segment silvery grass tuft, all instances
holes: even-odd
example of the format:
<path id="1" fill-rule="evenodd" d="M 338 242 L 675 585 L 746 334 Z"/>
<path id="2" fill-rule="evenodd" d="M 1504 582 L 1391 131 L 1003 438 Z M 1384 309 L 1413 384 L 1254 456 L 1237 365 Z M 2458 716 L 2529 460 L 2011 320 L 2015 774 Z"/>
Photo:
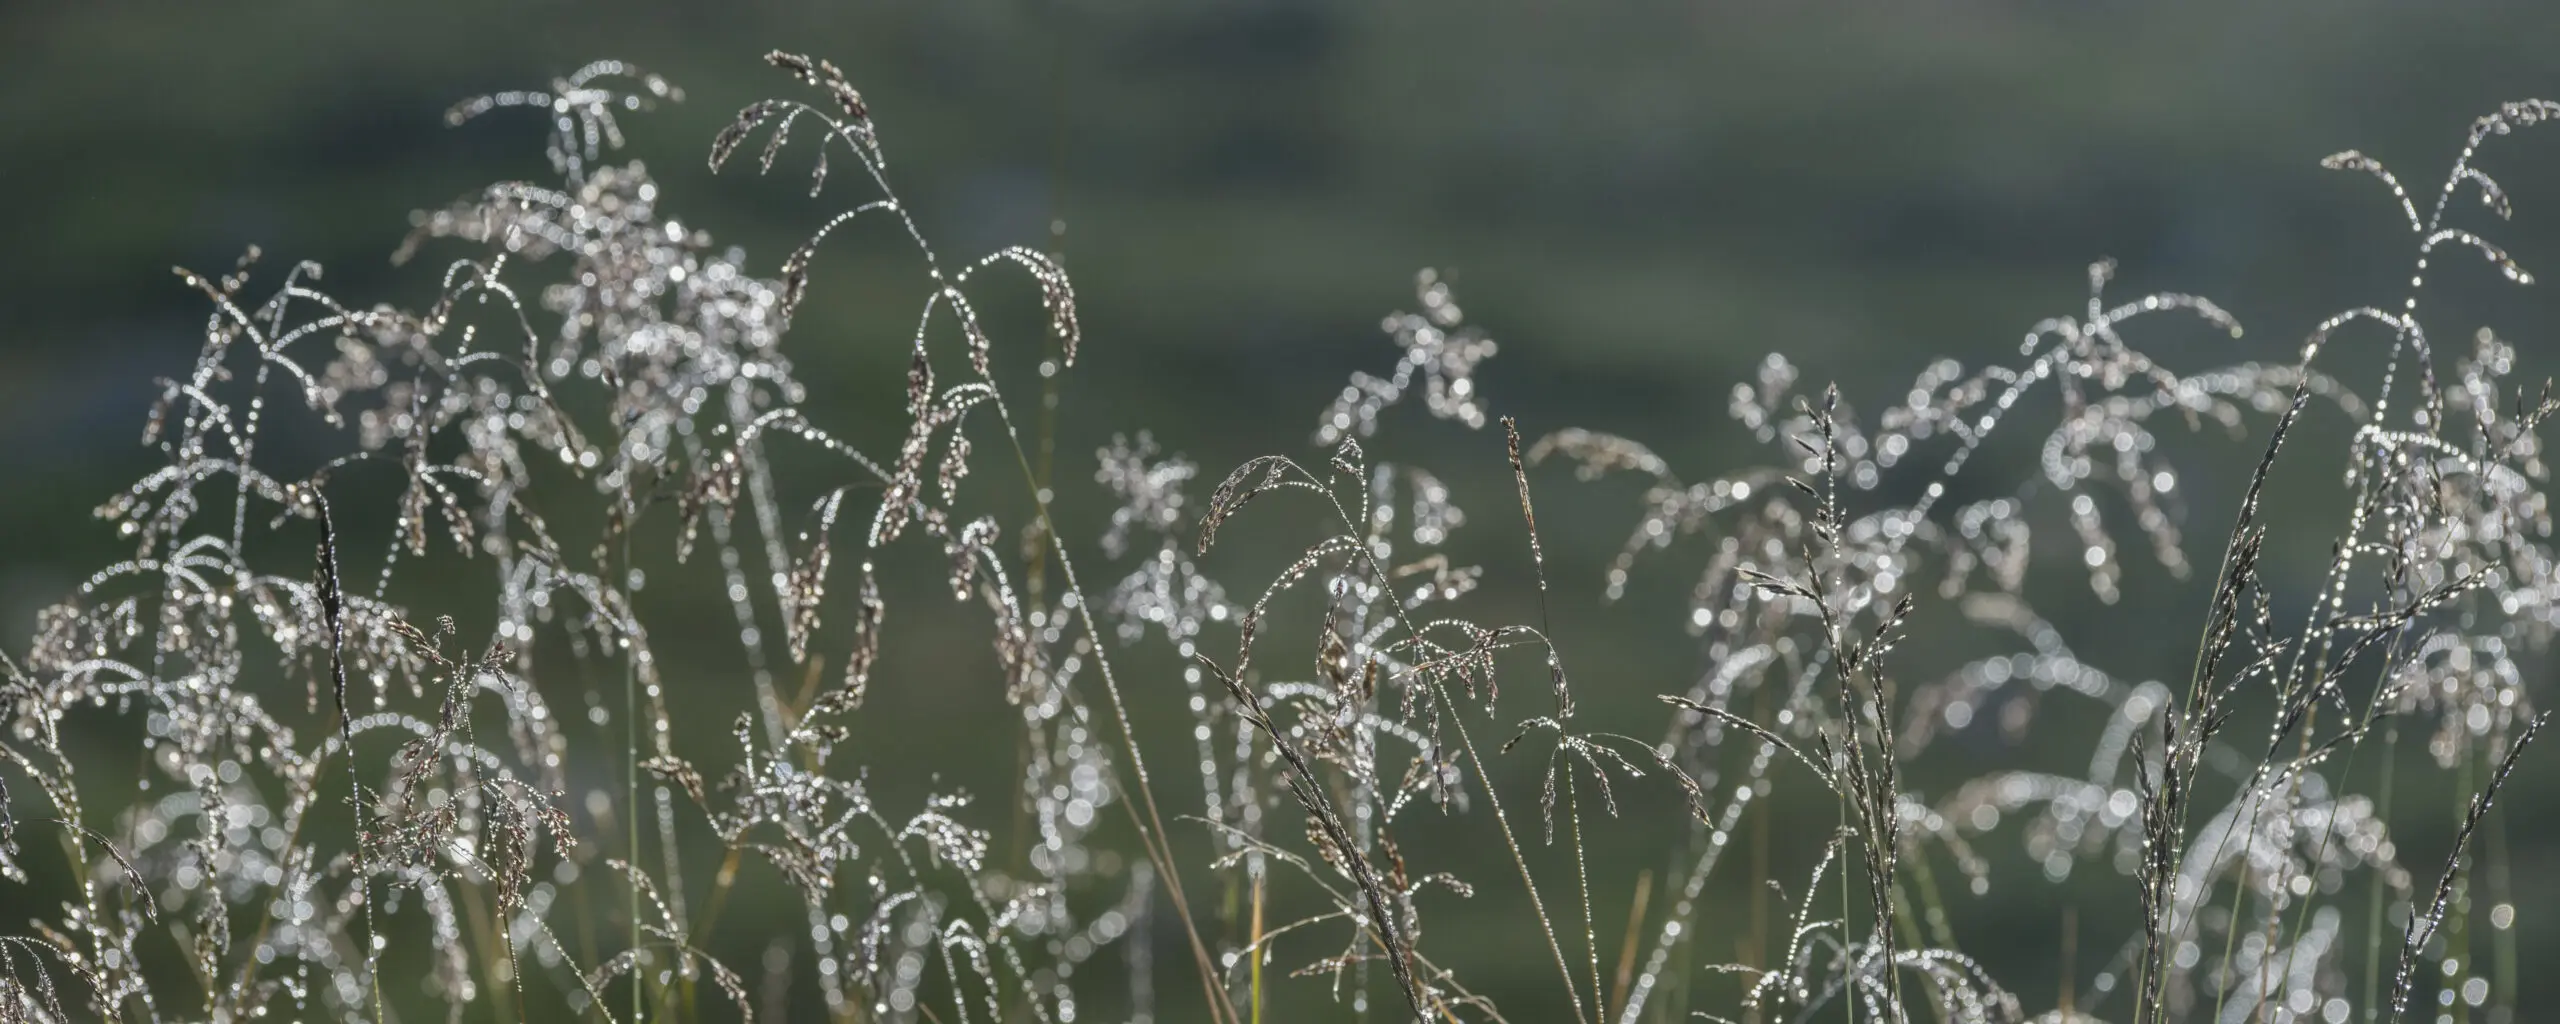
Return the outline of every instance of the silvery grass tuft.
<path id="1" fill-rule="evenodd" d="M 1538 948 L 1555 1020 L 2125 1021 L 2514 1020 L 2519 948 L 2492 808 L 2544 720 L 2533 699 L 2560 612 L 2540 430 L 2560 403 L 2488 329 L 2439 352 L 2420 299 L 2437 269 L 2531 278 L 2470 224 L 2507 218 L 2509 197 L 2477 162 L 2486 144 L 2560 113 L 2536 100 L 2481 117 L 2431 195 L 2353 150 L 2324 165 L 2377 178 L 2412 231 L 2410 290 L 2311 326 L 2300 347 L 2202 370 L 2155 361 L 2134 344 L 2146 321 L 2181 316 L 2241 338 L 2235 316 L 2198 295 L 2110 296 L 2114 264 L 2091 266 L 2086 308 L 2034 324 L 2007 365 L 1936 363 L 1871 412 L 1774 354 L 1729 399 L 1736 430 L 1769 448 L 1761 466 L 1696 482 L 1637 441 L 1569 428 L 1528 441 L 1478 376 L 1498 348 L 1428 270 L 1377 357 L 1319 411 L 1311 440 L 1209 478 L 1145 432 L 1098 451 L 1092 479 L 1118 503 L 1105 524 L 1053 517 L 1045 427 L 996 382 L 999 358 L 1058 380 L 1082 344 L 1073 287 L 1055 259 L 1026 247 L 958 258 L 937 251 L 896 193 L 875 111 L 831 62 L 771 53 L 796 92 L 747 106 L 711 143 L 710 166 L 798 176 L 828 214 L 774 272 L 677 219 L 644 166 L 615 162 L 626 116 L 682 94 L 619 61 L 454 107 L 452 122 L 524 112 L 548 121 L 549 179 L 503 183 L 416 217 L 396 257 L 438 277 L 438 300 L 417 312 L 332 298 L 314 265 L 178 274 L 208 308 L 197 362 L 163 382 L 142 439 L 166 462 L 97 509 L 133 548 L 49 610 L 5 670 L 0 856 L 14 919 L 0 939 L 0 1020 L 504 1019 L 784 1019 L 815 1006 L 836 1021 L 1267 1020 L 1274 997 L 1360 1020 L 1511 1021 L 1427 925 L 1458 900 L 1499 906 Z M 916 547 L 944 560 L 951 600 L 980 620 L 1019 726 L 1013 789 L 885 803 L 851 734 L 886 675 L 888 554 Z M 1699 669 L 1645 737 L 1596 729 L 1545 610 L 1577 588 L 1551 586 L 1536 508 L 1577 494 L 1532 480 L 1550 466 L 1645 482 L 1634 529 L 1599 588 L 1614 601 L 1664 547 L 1707 547 L 1690 601 L 1657 617 L 1694 638 Z M 828 282 L 826 243 L 855 230 L 897 240 L 925 282 L 892 436 L 848 436 L 815 407 L 783 344 L 799 305 Z M 2096 870 L 2139 927 L 2093 938 L 2054 1007 L 2030 1007 L 1957 940 L 1968 897 L 1991 886 L 1989 844 L 2019 844 L 2050 886 Z M 715 572 L 735 625 L 737 685 L 716 689 L 735 724 L 710 743 L 673 727 L 671 686 L 636 593 L 701 561 Z M 2129 680 L 2081 657 L 2036 602 L 2117 600 L 2128 572 L 2196 580 L 2185 679 Z M 2096 730 L 2086 762 L 2021 765 L 1928 793 L 1902 765 L 1968 730 L 2020 735 L 2051 718 Z M 1517 507 L 1469 516 L 1431 470 L 1378 456 L 1414 416 L 1491 433 Z M 1753 810 L 1780 799 L 1838 809 L 1800 875 L 1727 863 Z M 2165 439 L 2215 428 L 2260 451 L 2237 508 L 2192 507 Z M 1625 814 L 1686 819 L 1659 889 L 1594 873 L 1591 830 Z M 743 962 L 707 948 L 725 906 L 751 886 L 802 906 L 805 924 Z M 2275 508 L 2299 500 L 2347 510 L 2317 579 L 2274 575 Z M 1212 576 L 1221 529 L 1263 515 L 1299 532 L 1297 556 L 1251 583 Z M 1933 679 L 1901 675 L 1895 647 L 1922 621 L 2007 647 Z M 2472 796 L 2459 808 L 2393 806 L 2400 746 L 2416 742 Z M 2309 496 L 2268 486 L 2304 432 L 2347 437 L 2347 462 Z M 1481 878 L 1409 853 L 1421 833 L 1478 826 L 1501 850 Z M 1741 872 L 1784 895 L 1777 922 L 1708 913 L 1709 887 Z M 1486 621 L 1473 594 L 1489 571 L 1535 584 L 1535 621 Z M 1462 565 L 1446 546 L 1467 525 L 1518 532 L 1522 560 Z M 116 754 L 82 735 L 139 737 L 136 790 L 81 785 Z M 2029 594 L 2037 546 L 2067 551 L 2088 594 Z M 1036 299 L 1039 338 L 999 337 L 982 292 Z M 1137 743 L 1133 706 L 1187 707 L 1190 742 Z M 2432 814 L 2459 824 L 2450 850 L 2403 850 L 2391 826 Z M 475 573 L 478 604 L 436 608 L 453 590 L 412 581 L 422 564 Z M 1997 464 L 1992 434 L 2029 434 L 2033 463 Z M 1535 766 L 1531 789 L 1490 785 L 1505 758 Z M 678 856 L 708 834 L 717 863 Z"/>

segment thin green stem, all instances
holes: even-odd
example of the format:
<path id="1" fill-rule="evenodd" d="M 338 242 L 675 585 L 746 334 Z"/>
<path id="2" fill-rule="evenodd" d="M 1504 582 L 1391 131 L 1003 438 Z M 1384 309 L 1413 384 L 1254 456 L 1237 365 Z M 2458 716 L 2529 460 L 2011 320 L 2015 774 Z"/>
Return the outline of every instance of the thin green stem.
<path id="1" fill-rule="evenodd" d="M 2385 883 L 2382 872 L 2375 871 L 2371 883 L 2366 928 L 2366 946 L 2362 1003 L 2365 1008 L 2365 1018 L 2370 1024 L 2381 1019 L 2381 1003 L 2379 994 L 2380 960 L 2384 923 Z M 2394 800 L 2399 741 L 2399 726 L 2396 716 L 2386 723 L 2383 760 L 2376 801 L 2375 817 L 2387 821 Z"/>

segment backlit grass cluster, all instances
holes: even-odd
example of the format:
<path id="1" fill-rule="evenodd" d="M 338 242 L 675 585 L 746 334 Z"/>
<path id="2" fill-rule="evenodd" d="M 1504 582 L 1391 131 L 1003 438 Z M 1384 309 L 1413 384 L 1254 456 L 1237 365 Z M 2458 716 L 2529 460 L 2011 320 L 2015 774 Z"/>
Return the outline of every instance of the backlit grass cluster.
<path id="1" fill-rule="evenodd" d="M 2421 301 L 2433 274 L 2528 275 L 2486 236 L 2510 203 L 2483 163 L 2497 140 L 2560 114 L 2560 104 L 2515 102 L 2475 122 L 2440 185 L 2418 191 L 2352 150 L 2325 166 L 2374 178 L 2409 231 L 2410 286 L 2216 366 L 2152 359 L 2138 344 L 2148 321 L 2178 317 L 2243 340 L 2236 316 L 2196 294 L 2111 295 L 2112 263 L 2089 267 L 2087 307 L 2033 324 L 2007 363 L 1929 362 L 1903 395 L 1846 396 L 1778 354 L 1730 391 L 1728 435 L 1762 447 L 1758 467 L 1699 480 L 1637 441 L 1583 430 L 1524 431 L 1478 373 L 1498 347 L 1427 270 L 1366 366 L 1272 434 L 1272 453 L 1217 474 L 1134 431 L 1085 460 L 1054 449 L 1053 401 L 1086 345 L 1067 271 L 1043 251 L 941 252 L 899 196 L 876 112 L 835 65 L 772 53 L 791 93 L 746 107 L 709 145 L 711 167 L 805 182 L 815 230 L 779 260 L 717 245 L 620 146 L 625 118 L 680 93 L 616 61 L 450 113 L 547 121 L 550 178 L 501 184 L 418 216 L 397 258 L 438 285 L 426 309 L 362 303 L 322 290 L 320 267 L 259 262 L 181 278 L 207 309 L 199 357 L 160 383 L 143 438 L 162 463 L 97 509 L 132 550 L 61 598 L 0 664 L 0 1021 L 494 1020 L 1171 1021 L 1508 1021 L 2515 1021 L 2520 971 L 2554 953 L 2521 947 L 2493 797 L 2527 771 L 2560 598 L 2540 430 L 2559 405 L 2521 348 Z M 876 692 L 952 684 L 889 671 L 885 650 L 975 635 L 1019 728 L 953 757 L 1012 757 L 1011 789 L 892 800 L 874 780 L 943 767 L 853 740 Z M 829 247 L 855 232 L 911 251 L 918 297 L 904 382 L 808 381 L 793 365 L 795 311 L 830 284 Z M 1700 653 L 1695 676 L 1671 689 L 1586 677 L 1544 616 L 1550 602 L 1625 599 L 1674 547 L 1704 564 L 1684 607 L 1622 606 Z M 2076 944 L 2056 1000 L 2025 1006 L 2010 966 L 1962 949 L 1995 861 L 2042 869 L 1997 884 L 2110 894 L 2129 932 L 2032 922 Z M 2192 669 L 2147 681 L 2083 659 L 2038 604 L 2117 601 L 2134 573 L 2191 580 L 2202 601 L 2184 621 L 2140 623 Z M 1538 509 L 1604 499 L 1575 480 L 1639 480 L 1625 551 L 1599 579 L 1550 569 Z M 1462 511 L 1433 470 L 1387 458 L 1400 426 L 1433 417 L 1478 433 L 1517 500 Z M 1681 821 L 1672 847 L 1610 857 L 1668 866 L 1633 879 L 1592 869 L 1603 823 L 1641 814 Z M 1958 738 L 2009 745 L 2011 767 L 1930 792 L 1903 767 Z M 642 590 L 712 580 L 731 616 L 718 631 L 652 629 Z M 2202 502 L 2169 453 L 2178 438 L 2246 446 L 2255 471 Z M 1896 650 L 1918 628 L 1989 637 L 1997 652 L 1918 676 Z M 724 910 L 741 901 L 798 907 L 759 952 L 713 947 Z M 1534 952 L 1495 978 L 1445 951 L 1451 916 Z M 919 550 L 947 565 L 948 600 L 890 600 L 889 563 Z M 2403 747 L 2422 750 L 2467 805 L 2398 799 Z M 1221 556 L 1220 533 L 1248 520 L 1299 552 L 1275 568 Z M 862 437 L 813 392 L 900 404 L 901 432 Z M 2029 758 L 2018 737 L 2051 726 L 2097 737 L 2083 759 Z M 1516 537 L 1516 559 L 1473 566 L 1448 549 L 1459 528 Z M 1781 802 L 1823 823 L 1770 861 L 1767 808 Z M 1633 701 L 1660 725 L 1640 735 L 1591 727 L 1595 701 Z M 1060 487 L 1096 487 L 1117 510 L 1089 523 L 1052 512 Z M 1534 615 L 1498 619 L 1478 589 L 1490 576 L 1535 596 Z M 2272 541 L 2330 540 L 2317 572 L 2280 572 Z M 2394 825 L 2451 818 L 2455 842 L 2401 846 Z M 2030 586 L 2030 563 L 2059 558 L 2087 587 Z M 1453 834 L 1499 853 L 1435 864 Z M 2346 459 L 2297 472 L 2305 436 Z M 1769 914 L 1718 902 L 1740 875 Z M 660 635 L 733 639 L 677 658 Z M 1187 715 L 1187 736 L 1133 725 Z"/>

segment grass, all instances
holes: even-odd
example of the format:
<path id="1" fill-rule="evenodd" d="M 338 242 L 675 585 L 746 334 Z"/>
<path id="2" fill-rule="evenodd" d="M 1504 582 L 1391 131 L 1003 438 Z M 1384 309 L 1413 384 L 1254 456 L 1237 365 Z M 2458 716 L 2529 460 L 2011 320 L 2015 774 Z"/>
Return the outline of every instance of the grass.
<path id="1" fill-rule="evenodd" d="M 428 310 L 342 303 L 298 265 L 258 295 L 255 254 L 218 279 L 180 272 L 209 306 L 200 359 L 162 389 L 144 438 L 167 463 L 99 508 L 135 549 L 55 606 L 7 666 L 0 858 L 28 931 L 0 939 L 0 1020 L 729 1018 L 1062 1022 L 1102 1015 L 1256 1024 L 1301 1005 L 1356 1019 L 1795 1020 L 2381 1020 L 2515 1017 L 2520 951 L 2511 897 L 2480 895 L 2473 860 L 2508 857 L 2493 799 L 2525 760 L 2559 596 L 2539 432 L 2560 401 L 2514 382 L 2523 354 L 2483 329 L 2465 352 L 2439 353 L 2419 314 L 2432 265 L 2470 252 L 2519 283 L 2531 277 L 2454 215 L 2509 216 L 2506 194 L 2475 162 L 2484 144 L 2560 112 L 2530 101 L 2482 117 L 2428 205 L 2352 150 L 2326 164 L 2379 179 L 2413 230 L 2411 291 L 2315 325 L 2293 358 L 2182 371 L 2134 347 L 2137 322 L 2182 315 L 2239 339 L 2237 318 L 2193 294 L 2110 300 L 2111 262 L 2090 267 L 2087 308 L 2035 324 L 2011 366 L 1935 364 L 1871 418 L 1776 354 L 1730 398 L 1736 426 L 1772 449 L 1761 466 L 1693 483 L 1637 441 L 1574 429 L 1526 442 L 1477 374 L 1498 351 L 1433 272 L 1385 326 L 1395 359 L 1320 410 L 1308 452 L 1250 459 L 1195 501 L 1199 468 L 1141 435 L 1101 450 L 1095 480 L 1119 506 L 1099 532 L 1058 515 L 1057 397 L 1083 343 L 1072 286 L 1056 259 L 1027 247 L 947 261 L 900 202 L 870 105 L 828 61 L 770 54 L 800 93 L 750 105 L 711 143 L 710 164 L 797 175 L 833 210 L 770 279 L 674 218 L 644 167 L 610 162 L 626 116 L 681 92 L 617 61 L 454 108 L 455 122 L 522 108 L 550 119 L 550 182 L 501 184 L 418 218 L 401 260 L 449 257 Z M 1608 599 L 1675 544 L 1707 547 L 1692 601 L 1659 617 L 1688 626 L 1702 657 L 1694 686 L 1661 695 L 1658 737 L 1604 729 L 1560 648 L 1536 507 L 1587 493 L 1539 482 L 1555 466 L 1644 484 Z M 851 738 L 874 690 L 931 684 L 883 672 L 893 558 L 939 558 L 954 607 L 973 609 L 1018 722 L 1014 787 L 991 802 L 954 789 L 895 807 L 868 773 L 942 767 L 864 763 Z M 826 281 L 826 244 L 862 231 L 910 250 L 924 283 L 897 437 L 840 435 L 785 351 L 794 310 Z M 2125 680 L 2082 658 L 2036 606 L 2119 600 L 2127 573 L 2194 574 L 2172 430 L 2214 425 L 2264 441 L 2202 591 L 2183 682 Z M 2096 860 L 2136 928 L 2090 936 L 2094 974 L 2066 956 L 2058 1006 L 2031 1008 L 1958 940 L 1954 878 L 1978 895 L 2012 837 L 2054 885 Z M 1449 537 L 1470 520 L 1439 476 L 1368 451 L 1418 416 L 1504 433 L 1524 560 L 1460 565 Z M 651 639 L 649 580 L 713 578 L 735 623 L 737 687 L 678 677 Z M 2019 763 L 1932 794 L 1903 769 L 1944 743 L 2047 728 L 2096 732 L 2086 765 Z M 1553 995 L 1512 1018 L 1493 999 L 1525 983 L 1446 954 L 1427 923 L 1472 898 L 1513 923 Z M 1592 869 L 1604 820 L 1669 815 L 1691 823 L 1667 850 L 1599 852 L 1665 864 L 1662 889 Z M 1296 533 L 1297 557 L 1246 587 L 1221 583 L 1220 530 L 1247 517 Z M 725 907 L 752 886 L 800 910 L 751 965 L 714 937 Z M 2425 751 L 2465 797 L 2449 810 L 2404 797 L 2403 736 L 2432 728 Z M 2323 509 L 2342 519 L 2317 580 L 2280 576 L 2268 545 L 2318 527 Z M 1933 678 L 1899 667 L 1915 630 L 2000 646 Z M 2343 473 L 2273 488 L 2308 432 L 2347 440 Z M 2433 815 L 2459 826 L 2441 868 L 2412 868 L 2394 826 Z M 1424 857 L 1456 834 L 1500 844 L 1502 869 L 1473 878 Z M 1535 621 L 1488 620 L 1482 580 L 1527 571 Z M 1744 840 L 1751 927 L 1708 911 Z M 1192 742 L 1142 743 L 1138 720 L 1179 704 Z M 418 578 L 460 571 L 481 578 L 475 607 L 418 607 L 456 592 Z M 998 383 L 1038 332 L 1036 405 Z M 2044 587 L 2031 561 L 2058 544 L 2087 589 Z M 679 726 L 716 698 L 727 737 Z M 2062 912 L 2065 949 L 2082 942 L 2078 903 Z M 1158 992 L 1157 942 L 1183 962 Z M 1629 906 L 1618 943 L 1600 915 Z M 1832 818 L 1778 818 L 1779 800 Z"/>

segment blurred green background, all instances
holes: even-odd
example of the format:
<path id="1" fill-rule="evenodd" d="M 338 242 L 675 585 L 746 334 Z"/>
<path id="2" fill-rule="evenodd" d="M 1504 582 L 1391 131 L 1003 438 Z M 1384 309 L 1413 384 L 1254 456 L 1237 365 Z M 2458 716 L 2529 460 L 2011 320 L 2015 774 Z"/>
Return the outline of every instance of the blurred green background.
<path id="1" fill-rule="evenodd" d="M 2079 312 L 2091 259 L 2120 258 L 2119 297 L 2170 289 L 2211 295 L 2251 328 L 2242 341 L 2167 322 L 2139 336 L 2173 367 L 2290 357 L 2307 327 L 2335 309 L 2397 302 L 2411 263 L 2405 225 L 2374 181 L 2319 170 L 2321 155 L 2360 147 L 2428 194 L 2476 114 L 2551 88 L 2560 5 L 2336 2 L 1725 4 L 1127 2 L 335 4 L 18 3 L 0 17 L 0 636 L 24 638 L 37 610 L 123 550 L 88 511 L 154 462 L 136 442 L 155 377 L 180 372 L 196 352 L 202 306 L 166 268 L 226 269 L 244 246 L 325 264 L 334 294 L 415 305 L 433 297 L 432 271 L 388 264 L 407 217 L 500 179 L 545 176 L 537 117 L 503 113 L 452 131 L 439 118 L 449 102 L 616 56 L 668 76 L 690 95 L 624 125 L 685 221 L 741 246 L 764 274 L 849 192 L 812 204 L 790 178 L 712 180 L 702 162 L 710 137 L 743 103 L 790 88 L 757 58 L 777 45 L 834 59 L 870 100 L 902 191 L 943 250 L 966 254 L 1017 243 L 1061 251 L 1082 301 L 1087 353 L 1065 387 L 1059 476 L 1071 539 L 1090 549 L 1106 507 L 1086 482 L 1103 439 L 1144 428 L 1215 475 L 1259 452 L 1307 453 L 1314 419 L 1350 372 L 1392 362 L 1377 318 L 1412 303 L 1411 274 L 1435 265 L 1502 348 L 1480 383 L 1529 436 L 1575 424 L 1645 439 L 1693 480 L 1770 455 L 1725 418 L 1728 389 L 1774 350 L 1870 409 L 1895 400 L 1930 358 L 2001 359 L 2037 319 Z M 1581 486 L 1558 471 L 1537 478 L 1559 633 L 1596 722 L 1652 736 L 1662 720 L 1651 694 L 1685 689 L 1696 654 L 1680 625 L 1697 549 L 1648 562 L 1625 605 L 1599 601 L 1601 570 L 1634 524 L 1634 485 Z M 825 258 L 787 351 L 848 434 L 885 437 L 923 283 L 912 263 L 860 245 Z M 866 729 L 854 754 L 892 791 L 921 792 L 934 777 L 1002 794 L 1011 758 L 951 758 L 953 743 L 1011 720 L 984 652 L 947 659 L 909 633 L 868 713 L 896 729 Z M 2130 884 L 2096 866 L 2056 888 L 1994 838 L 2005 881 L 1957 908 L 1960 935 L 2038 1008 L 2052 1005 L 2061 905 L 2084 905 L 2082 950 L 2108 951 L 2132 920 Z M 2129 680 L 2181 674 L 2198 592 L 2137 565 L 2116 608 L 2089 600 L 2066 545 L 2045 545 L 2038 586 L 2081 655 Z M 1498 437 L 1405 415 L 1372 452 L 1434 467 L 1474 515 L 1456 548 L 1488 566 L 1488 619 L 1529 608 L 1529 579 Z M 1448 850 L 1487 894 L 1437 918 L 1459 969 L 1522 1007 L 1554 999 L 1498 847 Z M 2525 950 L 2560 949 L 2547 906 L 2560 905 L 2558 751 L 2530 756 L 2510 798 Z M 2528 379 L 2552 372 L 2548 295 L 2463 264 L 2436 276 L 2433 332 L 2457 341 L 2485 323 L 2521 346 Z M 2512 225 L 2464 209 L 2531 270 L 2560 266 L 2560 136 L 2501 140 L 2485 162 L 2518 199 Z M 1683 833 L 1674 803 L 1657 792 L 1603 831 L 1604 935 L 1618 934 L 1629 879 Z M 2187 440 L 2190 555 L 2209 563 L 2256 442 Z M 1913 774 L 1925 792 L 2069 744 L 2061 738 L 1932 754 Z M 1170 660 L 1136 658 L 1142 729 L 1187 747 Z M 2412 867 L 2431 875 L 2456 815 L 2450 777 L 2426 775 L 2445 808 L 2407 823 Z M 1236 588 L 1266 572 L 1289 535 L 1277 527 L 1208 562 Z M 748 957 L 797 911 L 778 903 L 732 914 Z M 2315 528 L 2277 558 L 2297 571 L 2327 556 Z M 1909 656 L 1919 677 L 1964 652 L 1924 639 Z M 2525 1007 L 2560 998 L 2560 981 L 2528 972 Z M 1183 980 L 1170 932 L 1157 943 L 1169 992 Z M 717 599 L 657 598 L 723 624 Z M 2300 459 L 2335 466 L 2316 432 Z M 724 724 L 733 691 L 701 698 Z"/>

